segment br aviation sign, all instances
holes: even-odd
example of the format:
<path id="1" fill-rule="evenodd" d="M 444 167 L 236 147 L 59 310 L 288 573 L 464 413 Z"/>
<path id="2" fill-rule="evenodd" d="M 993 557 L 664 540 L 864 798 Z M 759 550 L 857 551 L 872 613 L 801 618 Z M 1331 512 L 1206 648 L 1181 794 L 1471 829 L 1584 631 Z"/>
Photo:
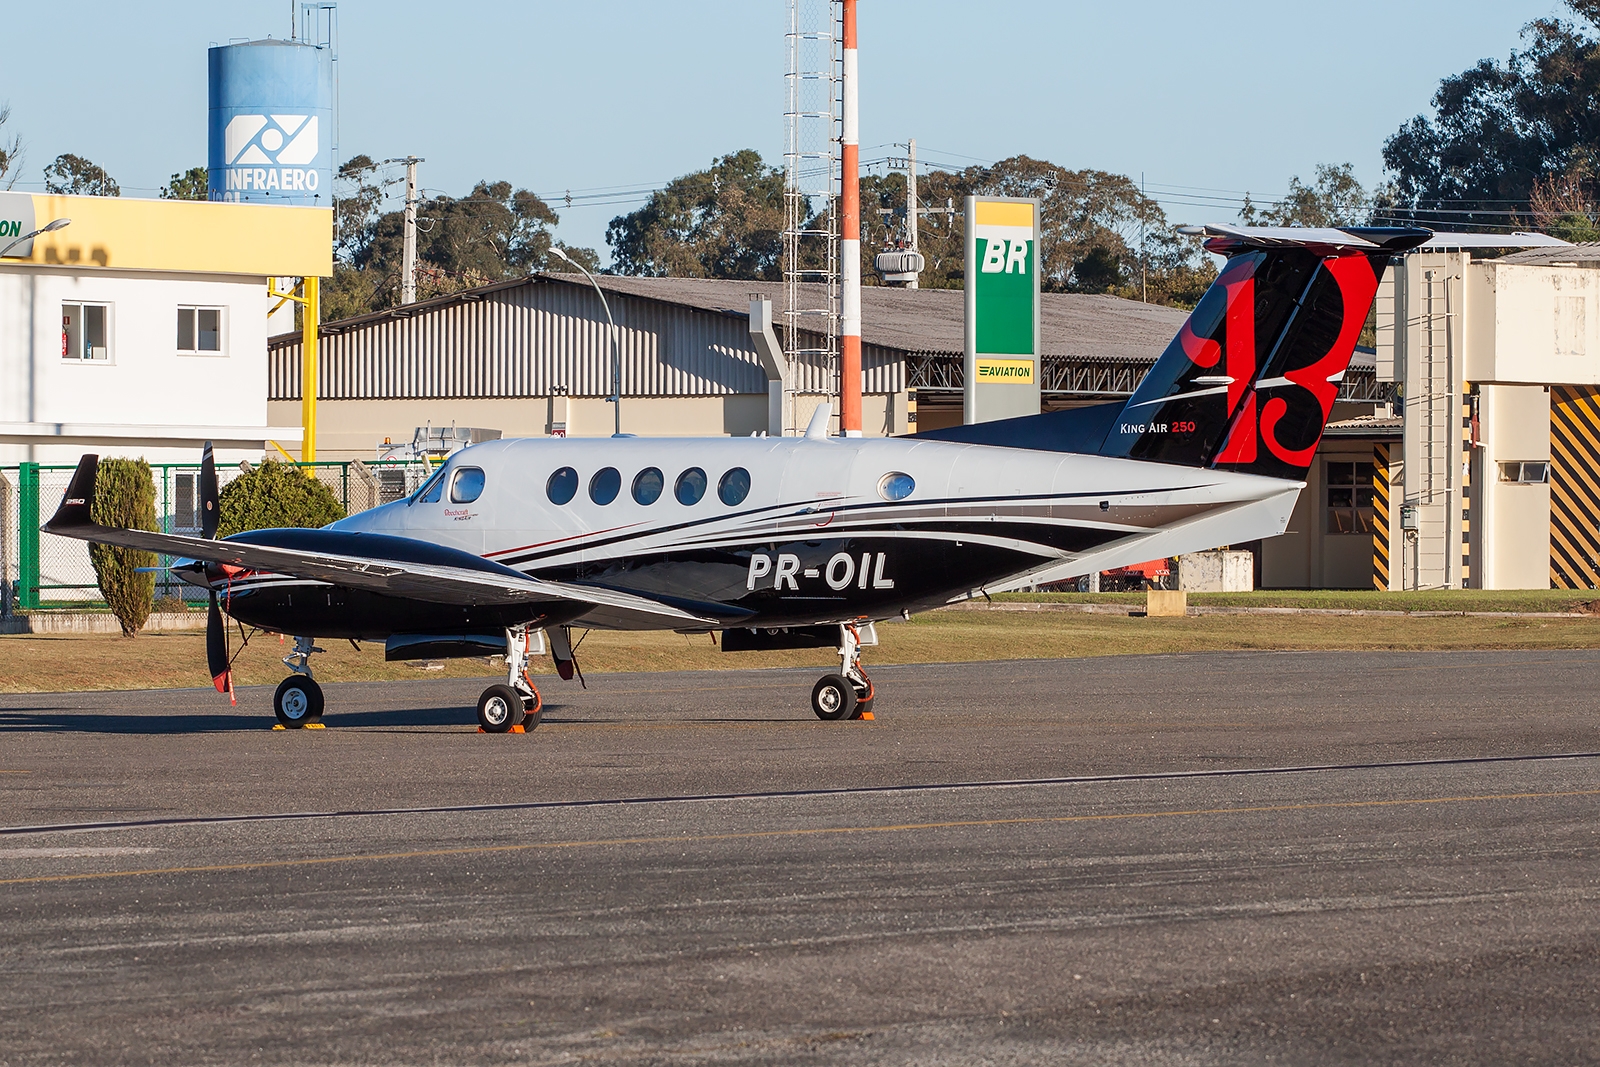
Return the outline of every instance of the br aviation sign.
<path id="1" fill-rule="evenodd" d="M 1038 221 L 1038 200 L 994 197 L 967 197 L 965 204 L 966 232 L 965 283 L 965 422 L 973 423 L 1040 413 Z"/>

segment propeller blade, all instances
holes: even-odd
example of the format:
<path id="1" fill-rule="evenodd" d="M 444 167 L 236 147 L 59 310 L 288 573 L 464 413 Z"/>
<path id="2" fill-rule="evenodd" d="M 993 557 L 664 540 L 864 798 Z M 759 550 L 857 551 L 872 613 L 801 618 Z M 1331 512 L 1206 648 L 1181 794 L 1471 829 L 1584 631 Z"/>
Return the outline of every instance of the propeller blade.
<path id="1" fill-rule="evenodd" d="M 209 601 L 206 640 L 206 649 L 209 670 L 218 693 L 232 693 L 231 672 L 228 659 L 224 623 L 216 593 L 212 590 Z"/>
<path id="2" fill-rule="evenodd" d="M 215 536 L 219 520 L 219 492 L 212 443 L 208 441 L 204 444 L 199 484 L 202 509 L 201 514 L 201 530 L 202 536 L 209 539 Z"/>

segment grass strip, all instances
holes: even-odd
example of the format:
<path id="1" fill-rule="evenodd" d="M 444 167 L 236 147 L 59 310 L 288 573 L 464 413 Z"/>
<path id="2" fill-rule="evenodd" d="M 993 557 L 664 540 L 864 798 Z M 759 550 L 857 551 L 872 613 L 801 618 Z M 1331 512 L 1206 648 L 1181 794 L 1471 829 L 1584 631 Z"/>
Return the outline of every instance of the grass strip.
<path id="1" fill-rule="evenodd" d="M 1154 618 L 1062 613 L 944 611 L 879 625 L 880 646 L 866 651 L 867 668 L 881 664 L 1247 650 L 1353 650 L 1600 649 L 1600 616 L 1590 619 L 1487 618 L 1462 616 L 1321 616 L 1243 615 Z M 197 687 L 207 685 L 203 633 L 149 633 L 133 639 L 95 635 L 17 635 L 0 637 L 0 693 Z M 593 631 L 585 639 L 578 656 L 586 672 L 693 670 L 838 664 L 831 650 L 723 654 L 707 635 Z M 385 661 L 380 644 L 352 649 L 348 642 L 325 640 L 312 665 L 320 682 L 369 681 L 448 677 L 493 677 L 501 670 L 482 659 L 441 661 L 438 671 Z M 257 636 L 235 662 L 237 685 L 277 684 L 287 672 L 278 659 L 291 649 L 275 636 Z M 535 669 L 550 674 L 549 660 L 542 660 Z"/>

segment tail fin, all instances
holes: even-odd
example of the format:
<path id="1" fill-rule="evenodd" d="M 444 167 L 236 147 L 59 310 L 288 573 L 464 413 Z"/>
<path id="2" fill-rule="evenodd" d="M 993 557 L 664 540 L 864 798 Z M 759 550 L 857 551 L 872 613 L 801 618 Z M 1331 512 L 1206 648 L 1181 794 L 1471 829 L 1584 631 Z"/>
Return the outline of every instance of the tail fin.
<path id="1" fill-rule="evenodd" d="M 1126 402 L 922 432 L 916 438 L 1100 455 L 1229 470 L 1299 480 L 1309 467 L 1389 258 L 1429 240 L 1433 231 L 1417 228 L 1206 227 L 1185 231 L 1207 235 L 1206 249 L 1230 258 L 1175 337 Z"/>
<path id="2" fill-rule="evenodd" d="M 47 532 L 55 532 L 93 525 L 92 512 L 98 468 L 98 455 L 85 454 L 80 459 L 62 501 L 54 515 L 40 528 Z"/>
<path id="3" fill-rule="evenodd" d="M 1298 479 L 1307 471 L 1390 256 L 1426 241 L 1431 231 L 1408 228 L 1245 228 L 1206 226 L 1207 249 L 1230 257 L 1223 270 L 1114 421 L 1098 451 L 1105 455 Z"/>

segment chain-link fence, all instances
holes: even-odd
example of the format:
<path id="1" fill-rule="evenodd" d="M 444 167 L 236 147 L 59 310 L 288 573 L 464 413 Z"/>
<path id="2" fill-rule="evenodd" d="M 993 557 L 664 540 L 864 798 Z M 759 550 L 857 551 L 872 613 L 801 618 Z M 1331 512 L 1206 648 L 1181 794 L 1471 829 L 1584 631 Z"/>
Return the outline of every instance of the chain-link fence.
<path id="1" fill-rule="evenodd" d="M 39 528 L 59 506 L 73 474 L 74 466 L 26 464 L 0 468 L 0 612 L 89 609 L 104 606 L 85 542 L 44 533 Z M 295 464 L 327 486 L 350 514 L 402 498 L 420 486 L 434 467 L 425 460 L 364 462 L 359 460 Z M 200 464 L 151 465 L 156 494 L 157 525 L 164 532 L 199 535 L 202 503 L 199 490 Z M 157 571 L 156 599 L 171 598 L 194 604 L 205 602 L 203 592 L 163 571 Z M 218 468 L 219 485 L 224 487 L 243 472 L 240 467 Z M 171 565 L 172 557 L 158 557 L 158 567 Z"/>

